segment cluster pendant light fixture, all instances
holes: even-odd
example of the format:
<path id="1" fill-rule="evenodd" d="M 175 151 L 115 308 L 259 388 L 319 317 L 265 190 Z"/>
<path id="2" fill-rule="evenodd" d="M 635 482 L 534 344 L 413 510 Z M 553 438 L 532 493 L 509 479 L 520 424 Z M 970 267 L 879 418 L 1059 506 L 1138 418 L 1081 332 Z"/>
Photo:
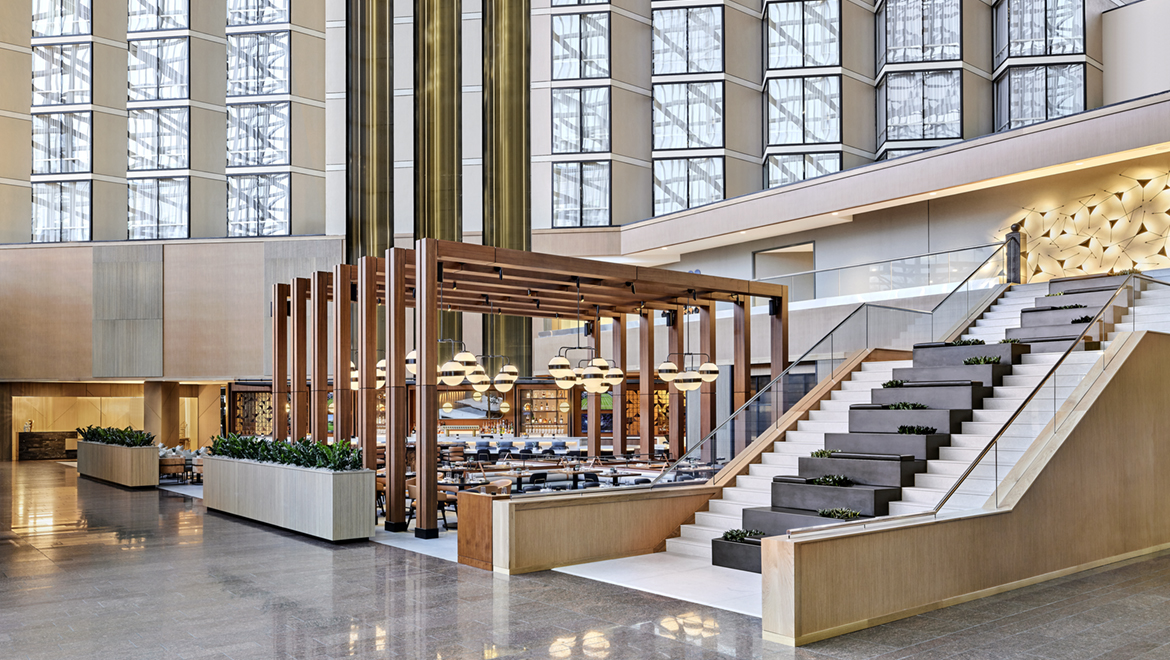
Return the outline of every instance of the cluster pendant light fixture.
<path id="1" fill-rule="evenodd" d="M 460 385 L 466 380 L 472 387 L 475 392 L 481 394 L 486 392 L 493 387 L 500 393 L 506 393 L 512 389 L 519 376 L 518 369 L 510 363 L 508 356 L 500 355 L 486 355 L 478 356 L 467 350 L 464 342 L 453 339 L 439 339 L 437 343 L 451 343 L 453 348 L 457 343 L 460 349 L 452 358 L 438 367 L 438 379 L 441 384 L 452 387 Z M 488 358 L 503 358 L 505 363 L 493 380 L 479 361 Z M 418 349 L 412 349 L 405 357 L 405 367 L 410 374 L 417 375 L 418 361 Z M 384 359 L 379 365 L 379 378 L 384 382 L 385 364 Z M 439 284 L 440 303 L 439 308 L 443 308 L 442 296 L 443 292 L 442 280 Z"/>
<path id="2" fill-rule="evenodd" d="M 677 390 L 685 392 L 696 390 L 704 383 L 714 382 L 718 377 L 719 370 L 706 353 L 698 352 L 687 352 L 686 348 L 689 332 L 686 328 L 685 315 L 695 309 L 691 306 L 683 307 L 684 343 L 684 352 L 668 354 L 666 361 L 657 366 L 657 376 L 664 381 L 673 385 Z M 681 356 L 681 367 L 670 359 L 676 355 Z M 691 301 L 695 302 L 695 290 L 689 290 Z"/>
<path id="3" fill-rule="evenodd" d="M 567 390 L 581 384 L 587 393 L 597 394 L 606 392 L 610 387 L 621 384 L 624 379 L 624 372 L 613 362 L 600 356 L 594 347 L 581 347 L 580 342 L 581 333 L 577 332 L 577 346 L 564 346 L 548 364 L 548 370 L 559 388 Z M 565 355 L 574 351 L 585 351 L 592 357 L 580 360 L 575 368 Z M 581 306 L 580 279 L 576 278 L 578 314 L 577 318 L 579 325 L 581 320 Z M 600 328 L 594 328 L 598 333 Z"/>

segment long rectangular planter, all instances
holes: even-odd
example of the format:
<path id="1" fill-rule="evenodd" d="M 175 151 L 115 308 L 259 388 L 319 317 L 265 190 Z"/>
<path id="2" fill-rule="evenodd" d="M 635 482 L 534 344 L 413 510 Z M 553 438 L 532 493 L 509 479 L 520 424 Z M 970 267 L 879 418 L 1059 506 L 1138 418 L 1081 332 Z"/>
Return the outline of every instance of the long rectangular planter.
<path id="1" fill-rule="evenodd" d="M 928 435 L 918 435 L 887 433 L 830 433 L 825 435 L 825 448 L 848 452 L 899 454 L 897 455 L 909 454 L 914 456 L 916 460 L 937 460 L 939 447 L 950 445 L 950 435 L 943 433 Z"/>
<path id="2" fill-rule="evenodd" d="M 920 403 L 932 409 L 974 409 L 981 408 L 983 399 L 992 396 L 992 387 L 969 383 L 964 385 L 948 385 L 926 386 L 909 385 L 893 388 L 874 389 L 871 394 L 871 403 L 886 405 L 904 402 Z"/>
<path id="3" fill-rule="evenodd" d="M 339 541 L 368 538 L 374 535 L 375 519 L 374 487 L 375 473 L 369 470 L 346 472 L 334 472 L 290 466 L 208 456 L 203 459 L 204 479 L 204 503 L 207 508 L 247 518 L 331 541 Z"/>
<path id="4" fill-rule="evenodd" d="M 748 572 L 761 573 L 761 546 L 757 543 L 749 543 L 726 541 L 720 538 L 713 538 L 712 543 L 712 565 L 725 567 Z"/>
<path id="5" fill-rule="evenodd" d="M 1000 386 L 1004 375 L 1011 375 L 1011 364 L 1001 364 L 963 365 L 949 366 L 898 368 L 893 370 L 893 379 L 911 382 L 956 380 L 968 380 L 974 382 L 980 382 L 986 387 Z"/>
<path id="6" fill-rule="evenodd" d="M 153 446 L 139 447 L 128 447 L 83 441 L 79 440 L 77 444 L 77 468 L 78 474 L 127 487 L 150 487 L 157 486 L 159 481 L 159 463 L 158 448 Z"/>
<path id="7" fill-rule="evenodd" d="M 771 502 L 773 506 L 815 512 L 820 509 L 845 508 L 854 510 L 865 516 L 881 516 L 888 515 L 888 503 L 901 498 L 901 487 L 857 485 L 841 487 L 781 482 L 774 481 L 771 485 Z"/>
<path id="8" fill-rule="evenodd" d="M 742 515 L 743 524 L 745 529 L 752 529 L 763 531 L 767 537 L 787 534 L 792 529 L 822 526 L 844 522 L 835 518 L 823 517 L 814 511 L 793 509 L 781 507 L 755 507 L 744 509 Z"/>
<path id="9" fill-rule="evenodd" d="M 962 366 L 966 358 L 981 356 L 997 356 L 1001 357 L 1000 364 L 1015 364 L 1020 362 L 1020 356 L 1030 352 L 1030 348 L 1025 344 L 992 344 L 951 346 L 933 343 L 916 345 L 913 350 L 913 366 L 918 367 Z"/>
<path id="10" fill-rule="evenodd" d="M 798 472 L 801 477 L 813 479 L 829 475 L 844 475 L 855 483 L 875 486 L 886 486 L 909 487 L 915 484 L 915 475 L 926 470 L 926 460 L 879 460 L 840 458 L 836 456 L 832 458 L 819 458 L 808 456 L 798 457 Z"/>
<path id="11" fill-rule="evenodd" d="M 921 409 L 901 410 L 879 409 L 862 409 L 851 407 L 848 417 L 850 433 L 897 433 L 900 426 L 925 426 L 935 428 L 938 433 L 962 433 L 962 422 L 973 420 L 972 410 L 946 409 Z"/>

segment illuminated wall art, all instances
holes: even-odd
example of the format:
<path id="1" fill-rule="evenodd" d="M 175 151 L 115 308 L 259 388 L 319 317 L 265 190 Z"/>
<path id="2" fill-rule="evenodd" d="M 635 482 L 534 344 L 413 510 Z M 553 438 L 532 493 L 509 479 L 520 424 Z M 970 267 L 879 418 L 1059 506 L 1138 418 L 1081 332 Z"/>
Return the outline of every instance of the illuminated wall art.
<path id="1" fill-rule="evenodd" d="M 1025 237 L 1027 275 L 1029 282 L 1043 282 L 1054 278 L 1121 271 L 1133 268 L 1148 270 L 1170 267 L 1170 258 L 1167 254 L 1167 241 L 1170 231 L 1170 172 L 1136 176 L 1121 174 L 1114 190 L 1103 190 L 1085 195 L 1058 207 L 1045 210 L 1024 208 L 1021 216 L 1014 220 Z M 1011 229 L 1005 226 L 1000 232 L 1001 236 Z"/>

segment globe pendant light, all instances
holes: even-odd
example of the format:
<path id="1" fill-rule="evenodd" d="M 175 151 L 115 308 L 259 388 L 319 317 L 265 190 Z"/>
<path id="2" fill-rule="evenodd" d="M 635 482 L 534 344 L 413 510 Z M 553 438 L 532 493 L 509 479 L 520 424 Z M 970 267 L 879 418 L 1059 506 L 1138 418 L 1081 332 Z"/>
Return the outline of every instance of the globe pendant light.
<path id="1" fill-rule="evenodd" d="M 474 391 L 478 393 L 482 393 L 488 391 L 492 384 L 492 380 L 486 373 L 483 367 L 477 364 L 467 376 L 467 380 L 471 384 Z"/>
<path id="2" fill-rule="evenodd" d="M 506 393 L 513 389 L 515 379 L 502 371 L 494 378 L 494 386 L 497 391 L 501 393 Z"/>
<path id="3" fill-rule="evenodd" d="M 558 388 L 565 390 L 572 389 L 576 384 L 576 378 L 570 370 L 569 375 L 563 375 L 555 379 L 554 381 Z"/>
<path id="4" fill-rule="evenodd" d="M 693 370 L 688 370 L 678 375 L 673 382 L 674 386 L 681 391 L 692 391 L 698 389 L 703 382 L 698 372 Z"/>
<path id="5" fill-rule="evenodd" d="M 702 381 L 707 383 L 714 382 L 719 377 L 719 368 L 713 363 L 707 362 L 700 365 L 698 372 Z"/>
<path id="6" fill-rule="evenodd" d="M 464 369 L 465 373 L 470 374 L 478 364 L 475 355 L 468 351 L 464 350 L 454 356 L 453 361 L 459 364 Z"/>
<path id="7" fill-rule="evenodd" d="M 511 381 L 514 382 L 519 378 L 519 373 L 518 369 L 514 366 L 510 364 L 507 364 L 500 368 L 500 374 L 506 374 Z"/>
<path id="8" fill-rule="evenodd" d="M 605 377 L 606 382 L 611 386 L 616 386 L 621 384 L 624 379 L 624 372 L 619 368 L 615 366 L 610 368 L 608 372 L 606 372 Z"/>
<path id="9" fill-rule="evenodd" d="M 384 388 L 386 381 L 386 361 L 384 357 L 376 363 L 376 389 L 380 389 Z"/>
<path id="10" fill-rule="evenodd" d="M 591 360 L 590 365 L 599 369 L 603 373 L 609 372 L 610 368 L 609 361 L 601 357 L 596 357 Z"/>
<path id="11" fill-rule="evenodd" d="M 668 383 L 674 382 L 679 373 L 678 366 L 674 363 L 669 361 L 665 361 L 658 366 L 657 370 L 659 378 Z"/>
<path id="12" fill-rule="evenodd" d="M 450 360 L 441 366 L 439 372 L 439 381 L 443 384 L 449 386 L 456 386 L 462 383 L 466 375 L 466 372 L 460 363 Z"/>
<path id="13" fill-rule="evenodd" d="M 405 359 L 405 365 L 408 372 L 412 375 L 417 375 L 417 361 L 418 357 L 417 350 L 411 350 L 407 355 Z"/>
<path id="14" fill-rule="evenodd" d="M 548 364 L 548 370 L 550 375 L 555 379 L 572 373 L 572 369 L 571 364 L 568 359 L 559 355 L 550 360 Z"/>
<path id="15" fill-rule="evenodd" d="M 592 365 L 584 369 L 581 376 L 581 380 L 585 391 L 592 394 L 596 394 L 604 392 L 608 389 L 608 384 L 606 381 L 606 377 L 599 367 Z"/>

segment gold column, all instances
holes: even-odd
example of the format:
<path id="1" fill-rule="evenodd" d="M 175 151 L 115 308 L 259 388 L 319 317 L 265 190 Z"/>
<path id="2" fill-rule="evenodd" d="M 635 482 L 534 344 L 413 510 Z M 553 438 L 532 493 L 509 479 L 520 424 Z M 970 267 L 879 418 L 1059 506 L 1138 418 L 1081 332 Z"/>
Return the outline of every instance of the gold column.
<path id="1" fill-rule="evenodd" d="M 414 0 L 415 58 L 415 145 L 414 164 L 415 186 L 415 241 L 429 238 L 454 241 L 462 241 L 462 220 L 461 213 L 462 191 L 461 37 L 462 21 L 461 0 Z M 438 319 L 438 336 L 447 339 L 462 339 L 462 315 L 457 313 L 442 313 Z M 439 362 L 450 358 L 451 345 L 445 343 L 439 350 Z"/>
<path id="2" fill-rule="evenodd" d="M 531 37 L 531 13 L 529 0 L 483 0 L 484 91 L 483 96 L 483 245 L 531 251 L 530 41 Z M 527 376 L 532 374 L 532 331 L 530 317 L 483 316 L 484 353 L 508 355 L 521 374 Z"/>
<path id="3" fill-rule="evenodd" d="M 350 0 L 347 42 L 347 78 L 348 220 L 347 243 L 348 263 L 356 265 L 363 256 L 381 256 L 393 243 L 393 79 L 392 37 L 393 27 L 392 3 L 381 0 Z"/>

